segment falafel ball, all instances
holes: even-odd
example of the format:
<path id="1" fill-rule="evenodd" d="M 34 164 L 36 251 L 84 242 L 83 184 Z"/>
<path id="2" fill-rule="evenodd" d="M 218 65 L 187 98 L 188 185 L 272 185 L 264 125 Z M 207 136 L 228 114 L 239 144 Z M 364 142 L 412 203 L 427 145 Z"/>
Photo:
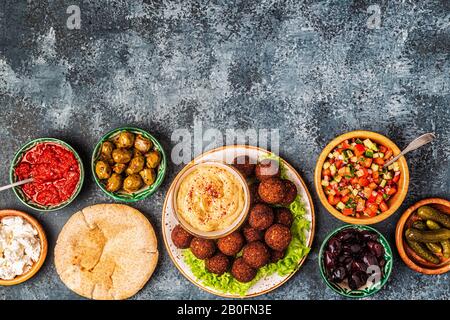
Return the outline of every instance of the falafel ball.
<path id="1" fill-rule="evenodd" d="M 251 210 L 249 215 L 248 222 L 250 226 L 258 230 L 264 230 L 266 229 L 273 224 L 274 218 L 274 214 L 272 208 L 265 204 L 256 204 Z"/>
<path id="2" fill-rule="evenodd" d="M 283 181 L 285 186 L 285 193 L 283 201 L 279 204 L 285 205 L 288 205 L 292 203 L 296 198 L 298 191 L 297 193 L 297 188 L 295 184 L 292 181 L 285 179 L 281 181 Z"/>
<path id="3" fill-rule="evenodd" d="M 247 242 L 250 242 L 263 240 L 263 232 L 255 228 L 254 228 L 248 224 L 247 224 L 243 227 L 242 231 L 245 238 Z"/>
<path id="4" fill-rule="evenodd" d="M 231 273 L 234 278 L 238 281 L 244 283 L 249 282 L 255 278 L 257 271 L 246 263 L 242 257 L 238 257 L 234 262 L 231 269 Z"/>
<path id="5" fill-rule="evenodd" d="M 259 203 L 263 202 L 262 201 L 259 195 L 258 191 L 259 183 L 254 183 L 249 186 L 250 194 L 250 204 L 253 205 Z"/>
<path id="6" fill-rule="evenodd" d="M 199 259 L 203 260 L 209 258 L 213 256 L 216 250 L 216 247 L 214 241 L 209 239 L 205 239 L 194 237 L 191 242 L 190 244 L 190 248 L 193 254 Z"/>
<path id="7" fill-rule="evenodd" d="M 280 171 L 280 166 L 278 161 L 271 159 L 264 159 L 257 164 L 255 168 L 255 174 L 258 180 L 261 181 L 271 178 L 276 177 L 280 177 L 281 172 Z"/>
<path id="8" fill-rule="evenodd" d="M 285 254 L 285 251 L 270 250 L 270 261 L 271 263 L 275 263 L 284 258 Z"/>
<path id="9" fill-rule="evenodd" d="M 245 155 L 246 156 L 239 156 L 235 158 L 233 162 L 233 166 L 246 178 L 252 176 L 254 172 L 256 166 L 252 160 L 249 156 Z"/>
<path id="10" fill-rule="evenodd" d="M 243 249 L 243 254 L 242 256 L 245 262 L 250 266 L 257 269 L 262 267 L 268 263 L 270 259 L 270 254 L 268 249 L 264 243 L 260 241 L 256 241 L 247 244 Z"/>
<path id="11" fill-rule="evenodd" d="M 234 256 L 235 255 L 241 250 L 243 246 L 245 241 L 244 238 L 240 232 L 236 231 L 218 240 L 217 245 L 219 250 L 226 255 L 230 256 Z"/>
<path id="12" fill-rule="evenodd" d="M 226 272 L 229 268 L 230 262 L 227 256 L 220 252 L 210 258 L 206 259 L 205 264 L 206 269 L 210 272 L 219 275 L 221 275 Z"/>
<path id="13" fill-rule="evenodd" d="M 185 249 L 189 247 L 193 236 L 184 229 L 179 225 L 178 225 L 172 230 L 171 235 L 171 237 L 173 242 L 176 247 L 181 249 Z"/>
<path id="14" fill-rule="evenodd" d="M 273 250 L 282 251 L 286 249 L 289 245 L 291 241 L 292 237 L 290 230 L 287 226 L 280 224 L 274 224 L 266 231 L 265 236 L 265 241 L 268 246 Z"/>
<path id="15" fill-rule="evenodd" d="M 285 187 L 285 183 L 280 179 L 275 177 L 271 178 L 265 180 L 260 183 L 258 188 L 258 192 L 262 200 L 263 201 L 269 204 L 280 204 L 284 200 L 286 193 Z"/>
<path id="16" fill-rule="evenodd" d="M 275 214 L 275 223 L 281 224 L 286 226 L 290 228 L 292 225 L 294 219 L 292 214 L 290 210 L 286 208 L 277 208 Z"/>

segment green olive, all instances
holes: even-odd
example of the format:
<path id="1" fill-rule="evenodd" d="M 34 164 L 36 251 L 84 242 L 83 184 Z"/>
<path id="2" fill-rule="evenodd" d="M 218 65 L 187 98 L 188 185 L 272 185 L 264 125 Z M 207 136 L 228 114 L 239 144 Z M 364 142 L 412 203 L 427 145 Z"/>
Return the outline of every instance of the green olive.
<path id="1" fill-rule="evenodd" d="M 126 172 L 127 175 L 129 175 L 137 173 L 143 169 L 145 164 L 145 160 L 143 156 L 138 156 L 133 158 L 132 158 L 125 172 Z"/>
<path id="2" fill-rule="evenodd" d="M 136 191 L 140 189 L 142 187 L 143 183 L 141 176 L 138 174 L 133 174 L 125 178 L 125 179 L 123 183 L 123 189 L 127 192 L 131 193 Z"/>
<path id="3" fill-rule="evenodd" d="M 98 178 L 102 180 L 104 179 L 108 179 L 111 175 L 111 168 L 107 162 L 103 161 L 100 160 L 99 162 L 98 160 L 95 166 L 95 171 Z"/>
<path id="4" fill-rule="evenodd" d="M 134 144 L 135 137 L 133 133 L 127 131 L 123 131 L 116 137 L 115 142 L 117 147 L 120 148 L 131 148 Z"/>
<path id="5" fill-rule="evenodd" d="M 119 163 L 128 163 L 131 159 L 132 155 L 132 151 L 126 149 L 120 148 L 118 149 L 114 149 L 112 153 L 112 156 L 114 160 L 114 162 Z"/>
<path id="6" fill-rule="evenodd" d="M 101 155 L 103 159 L 107 159 L 107 160 L 111 159 L 112 155 L 112 152 L 114 148 L 114 144 L 113 143 L 109 141 L 106 141 L 102 143 L 101 150 Z"/>
<path id="7" fill-rule="evenodd" d="M 145 138 L 141 135 L 137 135 L 136 140 L 135 138 L 134 148 L 138 150 L 143 153 L 147 153 L 152 147 L 153 145 L 152 141 L 146 138 Z"/>
<path id="8" fill-rule="evenodd" d="M 127 167 L 127 165 L 122 163 L 115 163 L 112 168 L 112 169 L 115 173 L 120 174 L 124 172 Z"/>
<path id="9" fill-rule="evenodd" d="M 159 152 L 155 150 L 154 151 L 150 151 L 150 152 L 146 154 L 146 164 L 148 168 L 152 168 L 152 169 L 156 168 L 159 164 L 161 160 L 161 156 Z"/>
<path id="10" fill-rule="evenodd" d="M 122 176 L 119 174 L 115 173 L 114 172 L 108 180 L 106 185 L 106 189 L 111 192 L 115 192 L 121 189 L 122 187 Z"/>
<path id="11" fill-rule="evenodd" d="M 146 168 L 139 172 L 139 173 L 142 178 L 142 179 L 146 185 L 150 186 L 151 185 L 155 182 L 156 178 L 156 174 L 154 170 L 150 168 Z"/>

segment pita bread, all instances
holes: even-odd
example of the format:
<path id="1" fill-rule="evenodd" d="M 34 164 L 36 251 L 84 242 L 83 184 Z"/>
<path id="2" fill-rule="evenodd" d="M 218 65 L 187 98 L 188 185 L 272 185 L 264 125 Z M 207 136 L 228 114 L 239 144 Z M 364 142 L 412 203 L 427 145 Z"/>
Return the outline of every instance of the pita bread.
<path id="1" fill-rule="evenodd" d="M 150 278 L 156 266 L 158 260 L 157 239 L 153 227 L 145 216 L 137 210 L 126 205 L 114 204 L 101 204 L 88 207 L 74 214 L 65 225 L 58 237 L 55 249 L 55 264 L 57 272 L 66 286 L 81 296 L 93 299 L 105 300 L 129 298 L 138 292 Z"/>

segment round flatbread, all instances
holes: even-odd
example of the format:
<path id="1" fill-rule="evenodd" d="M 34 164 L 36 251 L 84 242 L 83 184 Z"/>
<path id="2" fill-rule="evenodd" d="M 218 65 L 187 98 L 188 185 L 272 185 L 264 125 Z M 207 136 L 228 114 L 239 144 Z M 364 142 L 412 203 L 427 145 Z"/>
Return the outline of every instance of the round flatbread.
<path id="1" fill-rule="evenodd" d="M 158 260 L 157 239 L 153 227 L 145 216 L 137 210 L 129 206 L 117 204 L 100 204 L 88 207 L 74 214 L 65 225 L 58 237 L 55 249 L 55 264 L 57 272 L 66 286 L 78 294 L 88 298 L 101 300 L 126 299 L 137 293 L 146 283 L 150 278 L 156 266 Z"/>

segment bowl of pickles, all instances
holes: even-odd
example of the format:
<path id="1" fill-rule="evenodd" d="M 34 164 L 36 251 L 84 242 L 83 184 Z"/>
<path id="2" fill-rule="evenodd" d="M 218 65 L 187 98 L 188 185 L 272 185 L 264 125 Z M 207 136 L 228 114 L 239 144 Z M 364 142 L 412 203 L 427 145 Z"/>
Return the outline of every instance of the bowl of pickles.
<path id="1" fill-rule="evenodd" d="M 166 155 L 159 141 L 148 132 L 139 128 L 131 127 L 122 127 L 111 131 L 104 135 L 94 148 L 91 163 L 92 170 L 95 181 L 102 191 L 117 201 L 130 202 L 141 200 L 153 194 L 161 184 L 165 175 L 167 164 Z"/>
<path id="2" fill-rule="evenodd" d="M 415 271 L 425 274 L 442 274 L 450 271 L 450 201 L 438 198 L 428 198 L 420 201 L 408 208 L 397 223 L 396 232 L 396 245 L 399 253 L 402 259 L 408 267 Z"/>

